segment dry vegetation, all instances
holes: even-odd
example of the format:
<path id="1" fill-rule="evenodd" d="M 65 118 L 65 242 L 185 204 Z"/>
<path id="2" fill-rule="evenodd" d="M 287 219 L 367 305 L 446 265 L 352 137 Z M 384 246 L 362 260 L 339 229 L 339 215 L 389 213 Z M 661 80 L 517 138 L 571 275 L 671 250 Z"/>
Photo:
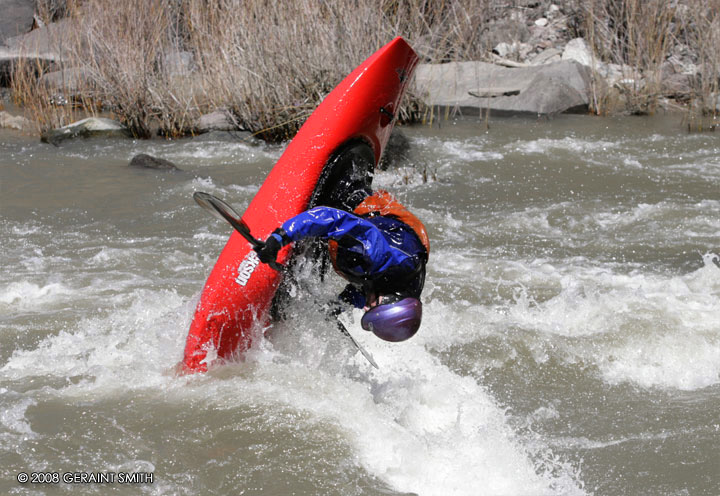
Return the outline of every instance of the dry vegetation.
<path id="1" fill-rule="evenodd" d="M 529 2 L 492 0 L 304 0 L 272 3 L 261 0 L 40 0 L 45 20 L 65 17 L 71 26 L 63 68 L 74 68 L 84 76 L 69 78 L 66 94 L 83 95 L 65 106 L 36 78 L 49 68 L 38 63 L 17 66 L 13 89 L 16 100 L 30 109 L 41 130 L 66 124 L 81 113 L 110 112 L 137 136 L 146 138 L 157 132 L 171 137 L 191 133 L 199 115 L 221 108 L 227 109 L 239 128 L 250 130 L 267 140 L 282 140 L 292 136 L 316 105 L 347 73 L 371 53 L 398 34 L 406 37 L 425 62 L 486 59 L 492 47 L 486 28 L 491 20 L 505 16 L 509 8 L 521 8 Z M 693 107 L 712 110 L 718 93 L 720 0 L 687 0 L 681 3 L 658 0 L 569 0 L 556 2 L 575 19 L 573 35 L 586 36 L 601 59 L 633 66 L 647 81 L 624 97 L 631 110 L 651 111 L 659 96 L 660 66 L 679 43 L 693 48 L 701 72 L 693 83 Z M 400 111 L 402 120 L 414 121 L 427 109 L 411 94 Z M 82 88 L 70 91 L 70 84 L 82 84 Z"/>
<path id="2" fill-rule="evenodd" d="M 579 11 L 583 19 L 583 33 L 589 41 L 594 53 L 604 61 L 633 68 L 627 76 L 629 83 L 625 89 L 621 104 L 623 108 L 635 113 L 653 113 L 662 97 L 666 96 L 663 83 L 670 76 L 663 66 L 672 56 L 689 58 L 699 71 L 689 78 L 689 92 L 685 96 L 689 115 L 700 113 L 714 113 L 719 94 L 720 68 L 720 0 L 687 0 L 683 2 L 672 2 L 665 0 L 592 0 L 579 3 Z M 605 100 L 598 105 L 600 111 L 612 110 L 618 106 L 617 95 L 607 92 L 602 95 Z"/>

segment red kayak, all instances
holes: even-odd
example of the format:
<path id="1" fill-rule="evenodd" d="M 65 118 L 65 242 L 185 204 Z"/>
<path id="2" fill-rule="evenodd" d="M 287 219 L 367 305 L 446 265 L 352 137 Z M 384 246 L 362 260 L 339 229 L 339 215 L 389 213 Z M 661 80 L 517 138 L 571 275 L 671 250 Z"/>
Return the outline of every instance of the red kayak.
<path id="1" fill-rule="evenodd" d="M 368 186 L 392 130 L 395 114 L 418 59 L 414 51 L 403 39 L 398 37 L 375 53 L 343 80 L 323 101 L 306 121 L 273 168 L 241 218 L 256 238 L 264 239 L 286 220 L 314 206 L 320 205 L 343 206 L 337 192 L 345 193 L 349 185 Z M 206 282 L 189 331 L 184 352 L 183 367 L 184 372 L 205 371 L 214 361 L 242 356 L 269 321 L 274 297 L 282 278 L 282 274 L 259 261 L 250 244 L 238 232 L 233 232 Z M 292 255 L 292 246 L 287 246 L 279 253 L 278 262 L 287 263 Z"/>

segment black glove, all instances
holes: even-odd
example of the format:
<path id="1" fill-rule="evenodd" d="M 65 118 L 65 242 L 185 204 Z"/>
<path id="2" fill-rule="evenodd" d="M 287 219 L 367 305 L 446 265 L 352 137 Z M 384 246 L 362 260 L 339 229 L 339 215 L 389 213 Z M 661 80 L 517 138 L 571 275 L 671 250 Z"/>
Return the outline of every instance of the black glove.
<path id="1" fill-rule="evenodd" d="M 280 229 L 276 229 L 271 236 L 269 236 L 262 247 L 255 250 L 256 251 L 261 262 L 268 264 L 276 262 L 278 251 L 286 244 L 278 240 L 278 236 L 284 241 L 287 236 L 284 231 Z"/>

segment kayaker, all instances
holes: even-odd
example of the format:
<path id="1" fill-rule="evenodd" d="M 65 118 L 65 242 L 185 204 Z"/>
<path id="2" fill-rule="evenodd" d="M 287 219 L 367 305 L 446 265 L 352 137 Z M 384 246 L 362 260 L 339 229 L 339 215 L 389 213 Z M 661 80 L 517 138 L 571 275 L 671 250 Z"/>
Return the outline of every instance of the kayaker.
<path id="1" fill-rule="evenodd" d="M 316 207 L 287 220 L 269 236 L 262 248 L 257 250 L 259 258 L 264 264 L 276 261 L 279 250 L 284 246 L 302 239 L 313 237 L 327 239 L 330 258 L 336 271 L 350 282 L 340 296 L 341 300 L 365 311 L 361 321 L 362 328 L 387 341 L 403 341 L 413 336 L 420 326 L 422 314 L 421 294 L 425 277 L 425 268 L 429 253 L 429 239 L 423 223 L 386 191 L 379 190 L 361 201 L 352 212 L 324 206 Z"/>

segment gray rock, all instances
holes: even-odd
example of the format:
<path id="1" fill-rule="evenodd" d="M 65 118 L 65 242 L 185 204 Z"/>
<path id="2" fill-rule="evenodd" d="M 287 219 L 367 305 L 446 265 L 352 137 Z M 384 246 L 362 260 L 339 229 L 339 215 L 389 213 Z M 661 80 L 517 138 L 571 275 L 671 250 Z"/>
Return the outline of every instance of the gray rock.
<path id="1" fill-rule="evenodd" d="M 131 159 L 129 166 L 133 167 L 160 170 L 170 170 L 177 171 L 181 170 L 173 163 L 165 159 L 159 158 L 146 154 L 138 154 Z"/>
<path id="2" fill-rule="evenodd" d="M 79 68 L 70 68 L 62 70 L 51 72 L 43 75 L 39 80 L 47 89 L 63 93 L 67 97 L 73 96 L 78 94 L 87 88 L 91 80 L 90 76 L 85 69 Z"/>
<path id="3" fill-rule="evenodd" d="M 29 32 L 32 27 L 35 8 L 35 0 L 0 0 L 0 36 L 0 44 L 4 44 L 6 39 Z"/>
<path id="4" fill-rule="evenodd" d="M 72 45 L 72 35 L 69 20 L 65 19 L 54 23 L 52 23 L 28 33 L 6 39 L 5 43 L 9 48 L 18 50 L 29 55 L 54 55 L 56 59 L 61 58 L 65 55 Z"/>
<path id="5" fill-rule="evenodd" d="M 592 62 L 593 60 L 591 52 L 586 42 L 583 38 L 575 38 L 567 43 L 562 55 L 562 61 L 571 61 L 573 60 L 585 66 L 592 66 Z"/>
<path id="6" fill-rule="evenodd" d="M 238 126 L 228 111 L 224 109 L 220 109 L 208 114 L 202 115 L 198 120 L 196 127 L 199 133 L 203 133 L 213 131 L 228 131 L 237 130 Z"/>
<path id="7" fill-rule="evenodd" d="M 110 119 L 90 117 L 61 128 L 52 130 L 42 134 L 41 139 L 43 141 L 57 146 L 62 141 L 78 137 L 129 137 L 130 135 L 127 129 L 119 123 Z"/>
<path id="8" fill-rule="evenodd" d="M 511 17 L 509 18 L 503 18 L 489 22 L 485 27 L 486 34 L 484 34 L 485 42 L 494 47 L 503 42 L 507 43 L 518 42 L 526 42 L 530 36 L 530 32 L 524 20 Z"/>
<path id="9" fill-rule="evenodd" d="M 19 130 L 28 129 L 33 125 L 29 120 L 22 116 L 16 116 L 12 115 L 5 111 L 0 111 L 0 128 L 7 128 Z"/>
<path id="10" fill-rule="evenodd" d="M 599 63 L 596 67 L 598 74 L 603 77 L 606 83 L 610 86 L 616 86 L 619 82 L 633 77 L 638 72 L 631 67 L 626 65 Z"/>
<path id="11" fill-rule="evenodd" d="M 23 60 L 30 61 L 34 64 L 40 63 L 48 66 L 62 61 L 70 46 L 69 21 L 65 20 L 48 25 L 25 34 L 5 39 L 6 46 L 0 46 L 0 85 L 8 86 L 14 65 Z"/>
<path id="12" fill-rule="evenodd" d="M 511 44 L 506 42 L 502 42 L 493 47 L 493 52 L 494 52 L 501 57 L 506 58 L 518 52 L 517 48 L 516 43 Z"/>
<path id="13" fill-rule="evenodd" d="M 561 61 L 562 56 L 562 52 L 558 49 L 554 48 L 549 48 L 544 50 L 539 53 L 528 62 L 532 65 L 540 65 L 558 62 Z"/>
<path id="14" fill-rule="evenodd" d="M 681 100 L 689 98 L 689 97 L 692 92 L 692 76 L 680 73 L 678 74 L 672 74 L 662 78 L 661 82 L 660 82 L 663 95 L 667 97 Z"/>
<path id="15" fill-rule="evenodd" d="M 457 107 L 464 111 L 472 113 L 488 108 L 492 110 L 513 113 L 551 114 L 568 111 L 587 110 L 591 80 L 590 69 L 573 61 L 563 61 L 553 64 L 516 68 L 507 68 L 481 62 L 460 62 L 445 64 L 420 64 L 416 71 L 416 92 L 422 96 L 427 105 Z"/>
<path id="16" fill-rule="evenodd" d="M 49 65 L 58 60 L 57 55 L 48 53 L 38 54 L 31 55 L 20 49 L 0 46 L 0 86 L 9 87 L 14 65 L 23 59 L 32 61 L 34 63 Z"/>

